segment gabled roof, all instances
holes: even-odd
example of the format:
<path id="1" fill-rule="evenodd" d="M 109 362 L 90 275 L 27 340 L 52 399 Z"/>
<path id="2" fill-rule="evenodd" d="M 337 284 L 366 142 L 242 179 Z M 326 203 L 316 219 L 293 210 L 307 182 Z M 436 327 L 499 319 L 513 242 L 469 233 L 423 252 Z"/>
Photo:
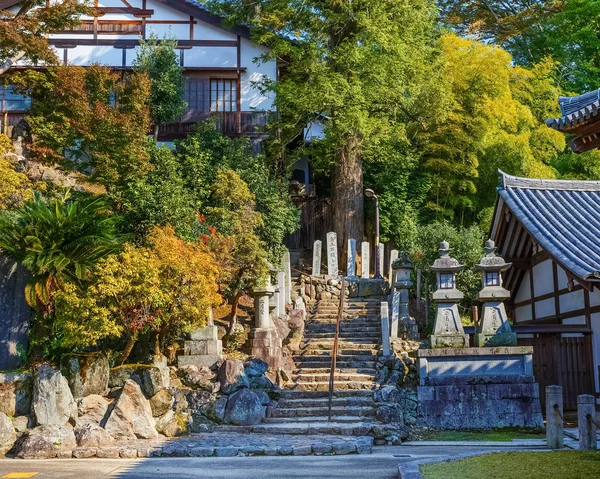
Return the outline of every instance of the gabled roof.
<path id="1" fill-rule="evenodd" d="M 498 189 L 499 196 L 518 221 L 538 244 L 558 263 L 574 276 L 585 281 L 595 282 L 600 280 L 600 181 L 575 181 L 520 178 L 508 175 L 500 171 L 500 185 Z"/>
<path id="2" fill-rule="evenodd" d="M 546 119 L 546 125 L 560 131 L 568 131 L 597 116 L 600 109 L 600 89 L 582 95 L 571 97 L 559 97 L 559 102 L 561 110 L 563 116 L 559 118 Z"/>

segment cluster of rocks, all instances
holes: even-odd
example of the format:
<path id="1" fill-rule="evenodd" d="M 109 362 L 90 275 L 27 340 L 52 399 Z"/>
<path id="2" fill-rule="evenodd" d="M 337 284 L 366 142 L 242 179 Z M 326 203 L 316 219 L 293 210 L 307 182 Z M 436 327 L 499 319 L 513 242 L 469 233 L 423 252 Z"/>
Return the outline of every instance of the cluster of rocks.
<path id="1" fill-rule="evenodd" d="M 178 370 L 168 367 L 165 356 L 155 357 L 153 363 L 124 365 L 110 369 L 106 356 L 100 353 L 65 356 L 59 371 L 46 364 L 40 366 L 35 373 L 5 374 L 0 377 L 0 454 L 8 453 L 20 458 L 87 457 L 145 457 L 152 453 L 152 442 L 196 432 L 208 432 L 214 430 L 215 424 L 252 425 L 259 423 L 277 404 L 280 389 L 266 376 L 267 364 L 255 358 L 245 363 L 239 360 L 225 360 L 215 365 L 214 369 L 186 366 Z M 147 441 L 139 447 L 130 445 L 141 440 Z"/>
<path id="2" fill-rule="evenodd" d="M 313 276 L 305 275 L 300 276 L 300 290 L 302 295 L 311 299 L 322 300 L 339 300 L 342 286 L 341 281 L 337 278 L 326 275 Z M 382 297 L 387 295 L 389 290 L 389 286 L 386 280 L 382 279 L 366 278 L 346 278 L 346 288 L 345 295 L 350 298 L 363 297 Z"/>

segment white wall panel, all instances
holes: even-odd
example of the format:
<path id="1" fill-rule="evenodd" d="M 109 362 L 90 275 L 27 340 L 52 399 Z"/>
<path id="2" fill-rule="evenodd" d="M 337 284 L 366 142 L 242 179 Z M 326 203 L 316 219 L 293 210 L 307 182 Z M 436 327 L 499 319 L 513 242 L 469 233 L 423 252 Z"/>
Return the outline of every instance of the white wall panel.
<path id="1" fill-rule="evenodd" d="M 236 67 L 237 57 L 237 49 L 234 47 L 194 47 L 185 51 L 184 56 L 184 67 Z"/>
<path id="2" fill-rule="evenodd" d="M 514 300 L 516 303 L 528 300 L 531 298 L 530 283 L 530 276 L 531 272 L 527 271 L 524 275 Z"/>
<path id="3" fill-rule="evenodd" d="M 594 288 L 592 292 L 590 294 L 590 306 L 596 306 L 600 305 L 600 291 L 596 288 Z"/>
<path id="4" fill-rule="evenodd" d="M 173 24 L 169 25 L 159 24 L 149 24 L 146 28 L 146 35 L 147 39 L 153 32 L 160 40 L 166 37 L 170 38 L 173 37 L 179 40 L 190 40 L 189 28 L 189 24 Z"/>
<path id="5" fill-rule="evenodd" d="M 563 268 L 559 265 L 558 266 L 558 286 L 559 290 L 564 289 L 568 287 L 568 278 Z"/>
<path id="6" fill-rule="evenodd" d="M 68 50 L 68 62 L 74 65 L 85 66 L 97 63 L 102 65 L 117 66 L 121 66 L 122 62 L 122 50 L 109 46 L 80 46 Z"/>
<path id="7" fill-rule="evenodd" d="M 595 313 L 591 315 L 592 340 L 592 344 L 594 361 L 594 376 L 596 383 L 596 392 L 600 392 L 600 381 L 598 372 L 600 365 L 600 313 Z"/>
<path id="8" fill-rule="evenodd" d="M 241 107 L 242 111 L 250 111 L 254 109 L 263 110 L 269 110 L 273 108 L 273 101 L 272 94 L 268 95 L 264 95 L 252 84 L 262 82 L 265 78 L 276 79 L 277 71 L 276 62 L 272 61 L 258 64 L 252 61 L 263 53 L 267 51 L 266 47 L 256 45 L 246 39 L 242 39 L 241 44 L 241 58 L 242 66 L 247 68 L 241 79 Z"/>
<path id="9" fill-rule="evenodd" d="M 519 322 L 528 321 L 532 319 L 532 312 L 531 307 L 530 305 L 526 305 L 515 309 L 515 322 Z"/>
<path id="10" fill-rule="evenodd" d="M 538 319 L 549 316 L 556 315 L 554 298 L 550 298 L 545 300 L 535 302 L 536 319 Z"/>
<path id="11" fill-rule="evenodd" d="M 559 296 L 560 304 L 560 314 L 584 308 L 584 293 L 582 289 L 577 291 L 573 291 Z"/>
<path id="12" fill-rule="evenodd" d="M 586 325 L 586 320 L 585 316 L 576 316 L 578 317 L 571 318 L 567 318 L 562 321 L 562 324 L 569 325 Z"/>
<path id="13" fill-rule="evenodd" d="M 553 292 L 554 288 L 552 265 L 552 261 L 548 259 L 539 263 L 533 267 L 534 281 L 534 290 L 535 296 L 539 296 Z"/>
<path id="14" fill-rule="evenodd" d="M 179 21 L 184 20 L 189 21 L 189 15 L 169 7 L 158 2 L 148 1 L 146 8 L 154 10 L 154 15 L 152 16 L 152 20 L 177 20 Z"/>
<path id="15" fill-rule="evenodd" d="M 196 19 L 197 22 L 194 26 L 194 40 L 222 40 L 233 41 L 237 40 L 237 35 L 231 32 L 217 27 L 201 21 Z"/>

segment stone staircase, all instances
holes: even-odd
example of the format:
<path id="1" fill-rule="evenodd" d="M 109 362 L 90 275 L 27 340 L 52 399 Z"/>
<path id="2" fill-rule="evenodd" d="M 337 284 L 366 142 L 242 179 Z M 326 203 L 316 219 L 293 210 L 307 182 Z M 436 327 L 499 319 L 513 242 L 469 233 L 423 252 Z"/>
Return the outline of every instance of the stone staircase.
<path id="1" fill-rule="evenodd" d="M 288 385 L 283 389 L 278 406 L 263 423 L 253 428 L 253 432 L 319 434 L 367 435 L 376 421 L 373 394 L 376 378 L 376 358 L 380 343 L 380 298 L 353 298 L 346 301 L 343 319 L 340 325 L 340 330 L 332 407 L 332 422 L 328 421 L 328 396 L 330 371 L 338 309 L 337 301 L 323 300 L 307 304 L 308 319 L 305 324 L 304 340 L 300 352 L 293 358 L 296 368 Z"/>

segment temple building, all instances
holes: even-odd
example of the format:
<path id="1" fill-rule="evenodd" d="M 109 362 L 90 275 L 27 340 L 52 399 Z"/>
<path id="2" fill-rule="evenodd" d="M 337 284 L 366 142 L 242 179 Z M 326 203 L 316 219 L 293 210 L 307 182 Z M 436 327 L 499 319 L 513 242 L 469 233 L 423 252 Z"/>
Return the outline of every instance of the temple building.
<path id="1" fill-rule="evenodd" d="M 559 118 L 547 119 L 546 123 L 549 127 L 573 136 L 570 142 L 570 146 L 573 152 L 578 153 L 582 153 L 600 147 L 600 117 L 598 113 L 600 109 L 600 89 L 582 95 L 571 97 L 559 97 L 559 102 L 561 110 L 563 116 Z"/>
<path id="2" fill-rule="evenodd" d="M 504 286 L 510 293 L 510 299 L 505 302 L 508 315 L 512 320 L 513 330 L 518 334 L 518 345 L 530 345 L 534 347 L 534 374 L 542 389 L 548 385 L 558 384 L 563 387 L 566 408 L 575 408 L 578 394 L 595 394 L 600 403 L 600 181 L 572 181 L 518 178 L 500 172 L 500 183 L 490 237 L 496 243 L 498 253 L 513 266 L 504 273 Z"/>

